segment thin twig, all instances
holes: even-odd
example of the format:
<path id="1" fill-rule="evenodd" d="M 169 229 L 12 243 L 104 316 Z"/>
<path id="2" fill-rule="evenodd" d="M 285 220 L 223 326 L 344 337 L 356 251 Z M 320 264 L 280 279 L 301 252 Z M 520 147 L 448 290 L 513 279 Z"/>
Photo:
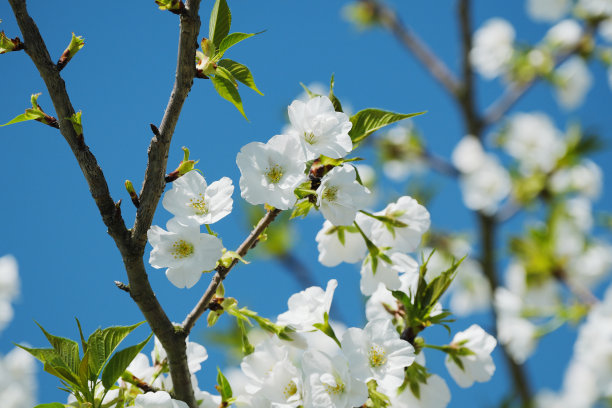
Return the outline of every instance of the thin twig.
<path id="1" fill-rule="evenodd" d="M 460 82 L 442 60 L 435 55 L 423 40 L 422 40 L 403 23 L 395 11 L 376 0 L 362 0 L 371 7 L 375 14 L 379 16 L 381 23 L 389 29 L 394 35 L 410 52 L 414 54 L 417 58 L 441 85 L 453 96 L 457 96 L 462 88 Z"/>
<path id="2" fill-rule="evenodd" d="M 234 258 L 230 265 L 227 267 L 220 265 L 215 269 L 215 273 L 207 289 L 192 311 L 187 316 L 182 325 L 183 332 L 188 335 L 198 319 L 207 309 L 211 300 L 216 292 L 219 285 L 231 270 L 239 261 L 237 258 Z M 241 257 L 244 257 L 247 253 L 259 239 L 260 235 L 282 210 L 274 209 L 268 211 L 235 252 Z"/>
<path id="3" fill-rule="evenodd" d="M 428 166 L 435 171 L 441 174 L 451 177 L 455 178 L 460 176 L 460 171 L 451 163 L 447 161 L 443 158 L 432 153 L 426 150 L 421 156 L 425 161 Z"/>

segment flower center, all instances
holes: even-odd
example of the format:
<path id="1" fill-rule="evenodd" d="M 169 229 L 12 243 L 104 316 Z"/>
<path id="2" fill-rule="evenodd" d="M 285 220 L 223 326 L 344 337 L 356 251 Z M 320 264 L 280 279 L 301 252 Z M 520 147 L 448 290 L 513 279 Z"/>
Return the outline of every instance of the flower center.
<path id="1" fill-rule="evenodd" d="M 370 366 L 374 368 L 384 365 L 387 361 L 386 355 L 386 351 L 381 347 L 377 345 L 373 344 L 370 348 L 368 355 Z"/>
<path id="2" fill-rule="evenodd" d="M 283 169 L 277 164 L 274 165 L 266 169 L 265 175 L 269 182 L 275 184 L 279 182 L 283 175 Z"/>
<path id="3" fill-rule="evenodd" d="M 204 215 L 208 213 L 208 209 L 207 205 L 205 201 L 204 195 L 200 193 L 198 197 L 190 199 L 189 202 L 188 206 L 192 207 L 195 211 L 197 215 Z"/>
<path id="4" fill-rule="evenodd" d="M 332 202 L 336 200 L 338 191 L 338 187 L 336 186 L 330 186 L 323 191 L 322 198 L 324 199 Z"/>
<path id="5" fill-rule="evenodd" d="M 304 138 L 307 143 L 311 145 L 314 145 L 316 142 L 317 144 L 317 139 L 314 133 L 312 132 L 306 133 L 308 132 L 304 132 Z"/>
<path id="6" fill-rule="evenodd" d="M 326 390 L 328 394 L 333 395 L 338 395 L 344 393 L 345 389 L 345 385 L 340 378 L 336 376 L 331 376 L 330 374 L 326 374 L 322 376 L 321 380 L 324 385 Z"/>
<path id="7" fill-rule="evenodd" d="M 192 255 L 194 251 L 194 245 L 181 239 L 173 243 L 171 252 L 175 259 L 181 259 L 186 258 Z"/>
<path id="8" fill-rule="evenodd" d="M 295 382 L 292 380 L 284 387 L 283 393 L 286 399 L 288 399 L 292 396 L 296 394 L 297 390 L 297 386 Z"/>

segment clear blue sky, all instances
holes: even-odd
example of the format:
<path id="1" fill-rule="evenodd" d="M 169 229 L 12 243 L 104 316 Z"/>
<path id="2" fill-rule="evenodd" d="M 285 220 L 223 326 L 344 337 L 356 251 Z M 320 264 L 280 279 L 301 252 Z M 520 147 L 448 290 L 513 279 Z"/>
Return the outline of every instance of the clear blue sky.
<path id="1" fill-rule="evenodd" d="M 335 72 L 337 94 L 355 109 L 374 107 L 403 112 L 429 111 L 415 121 L 434 152 L 447 157 L 465 131 L 452 101 L 403 48 L 387 33 L 379 29 L 361 33 L 341 18 L 341 7 L 347 2 L 278 0 L 259 2 L 231 0 L 234 32 L 268 31 L 234 48 L 227 56 L 249 66 L 264 97 L 242 88 L 243 103 L 250 122 L 246 122 L 232 106 L 215 94 L 209 81 L 196 80 L 177 127 L 170 154 L 171 169 L 182 158 L 181 146 L 188 145 L 209 183 L 227 175 L 237 186 L 239 175 L 234 159 L 241 146 L 252 141 L 265 141 L 284 127 L 286 106 L 302 91 L 298 83 L 327 82 Z M 5 353 L 12 347 L 11 342 L 26 342 L 39 347 L 46 344 L 33 319 L 55 334 L 74 338 L 77 334 L 74 317 L 79 317 L 87 333 L 99 326 L 134 323 L 143 320 L 135 304 L 112 284 L 114 280 L 127 281 L 119 254 L 102 223 L 77 165 L 59 131 L 34 122 L 0 128 L 0 212 L 1 216 L 0 255 L 11 253 L 19 260 L 23 294 L 15 307 L 15 319 L 0 337 L 0 352 Z M 54 59 L 58 58 L 74 32 L 84 37 L 87 44 L 62 73 L 76 110 L 82 110 L 86 141 L 104 170 L 114 199 L 123 199 L 123 215 L 130 225 L 135 214 L 123 187 L 124 179 L 131 179 L 138 190 L 142 180 L 150 136 L 149 123 L 160 123 L 174 79 L 178 33 L 178 17 L 158 10 L 152 2 L 109 2 L 29 1 L 29 11 L 38 24 Z M 285 310 L 288 296 L 301 288 L 273 259 L 235 268 L 226 282 L 227 293 L 263 315 L 272 317 Z M 541 110 L 550 114 L 560 129 L 575 118 L 612 141 L 612 97 L 602 67 L 594 65 L 596 83 L 583 107 L 567 116 L 559 109 L 547 85 L 537 85 L 515 110 Z M 332 276 L 340 281 L 335 302 L 348 325 L 361 325 L 365 319 L 358 287 L 358 268 L 349 266 L 331 270 L 318 264 L 314 237 L 323 220 L 318 215 L 297 223 L 301 232 L 295 252 L 323 286 Z M 455 71 L 459 65 L 459 42 L 453 2 L 396 2 L 404 18 Z M 51 114 L 53 110 L 45 86 L 25 52 L 0 56 L 1 97 L 0 122 L 8 121 L 28 107 L 30 94 L 44 92 L 38 103 Z M 565 328 L 541 342 L 535 359 L 527 365 L 537 387 L 559 387 L 563 370 L 570 356 L 574 330 Z M 516 26 L 519 41 L 533 42 L 541 37 L 549 26 L 532 22 L 525 17 L 523 1 L 474 0 L 474 26 L 493 16 L 503 16 Z M 505 393 L 507 376 L 498 353 L 496 360 L 501 366 L 491 382 L 462 391 L 449 379 L 438 355 L 428 352 L 433 371 L 446 377 L 453 395 L 450 406 L 491 406 Z M 456 183 L 442 178 L 434 178 L 439 195 L 430 208 L 434 225 L 445 229 L 469 231 L 475 219 L 463 208 Z M 150 268 L 150 281 L 171 318 L 181 322 L 207 286 L 206 276 L 192 290 L 180 290 L 169 284 L 162 271 Z M 234 212 L 215 226 L 228 248 L 236 247 L 246 235 L 249 227 L 237 187 Z M 42 402 L 65 399 L 55 379 L 41 370 L 39 398 Z M 500 82 L 478 82 L 478 105 L 485 108 L 502 89 Z M 199 378 L 202 386 L 210 386 L 217 367 L 226 364 L 207 343 L 211 356 Z M 0 3 L 1 28 L 11 37 L 20 35 L 7 2 Z M 608 179 L 596 209 L 612 210 L 612 192 Z M 595 157 L 607 175 L 612 173 L 609 149 Z M 465 329 L 473 320 L 489 328 L 487 315 L 455 323 L 455 330 Z M 204 35 L 212 2 L 204 0 L 202 10 Z M 163 226 L 170 215 L 160 207 L 154 223 Z M 146 336 L 144 327 L 127 339 L 132 344 Z M 205 326 L 201 320 L 191 337 L 201 340 Z M 523 219 L 519 217 L 501 236 L 518 229 Z M 442 330 L 432 333 L 441 343 L 448 340 Z M 392 185 L 399 192 L 404 186 Z"/>

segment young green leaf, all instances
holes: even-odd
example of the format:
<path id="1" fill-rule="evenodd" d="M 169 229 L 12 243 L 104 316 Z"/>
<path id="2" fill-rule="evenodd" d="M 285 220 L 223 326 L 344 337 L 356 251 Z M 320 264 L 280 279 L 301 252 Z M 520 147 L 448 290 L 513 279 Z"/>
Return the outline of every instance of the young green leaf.
<path id="1" fill-rule="evenodd" d="M 333 91 L 335 82 L 334 80 L 334 76 L 333 73 L 330 82 L 330 88 L 328 96 L 333 105 L 336 112 L 343 112 L 343 109 L 340 101 L 335 95 Z"/>
<path id="2" fill-rule="evenodd" d="M 215 71 L 215 76 L 219 76 L 230 81 L 233 85 L 237 88 L 238 85 L 236 80 L 230 71 L 225 68 L 219 65 Z"/>
<path id="3" fill-rule="evenodd" d="M 31 109 L 26 109 L 26 112 L 23 114 L 21 114 L 4 124 L 0 125 L 0 127 L 1 127 L 17 123 L 31 120 L 35 120 L 44 118 L 44 114 L 41 112 Z"/>
<path id="4" fill-rule="evenodd" d="M 105 389 L 110 389 L 124 372 L 129 365 L 140 352 L 152 337 L 153 333 L 151 333 L 144 341 L 138 344 L 122 350 L 113 355 L 104 369 L 102 376 L 102 383 Z"/>
<path id="5" fill-rule="evenodd" d="M 314 206 L 314 204 L 306 199 L 296 204 L 292 212 L 290 219 L 297 218 L 295 217 L 300 217 L 305 218 L 306 216 L 309 212 Z"/>
<path id="6" fill-rule="evenodd" d="M 224 68 L 230 72 L 235 79 L 241 82 L 247 86 L 261 95 L 264 95 L 256 86 L 252 75 L 249 69 L 245 66 L 239 63 L 229 59 L 224 59 L 218 62 L 218 66 Z"/>
<path id="7" fill-rule="evenodd" d="M 216 47 L 219 48 L 222 41 L 228 35 L 231 25 L 231 13 L 226 0 L 216 0 L 215 4 L 211 13 L 209 27 L 209 38 Z"/>
<path id="8" fill-rule="evenodd" d="M 44 370 L 53 375 L 69 383 L 78 389 L 80 381 L 77 376 L 61 357 L 57 351 L 53 349 L 36 349 L 30 348 L 16 344 L 16 346 L 28 352 L 40 361 L 44 363 Z"/>
<path id="9" fill-rule="evenodd" d="M 223 374 L 219 368 L 218 369 L 217 382 L 218 386 L 216 387 L 220 394 L 223 402 L 228 401 L 233 396 L 231 386 L 229 382 Z"/>
<path id="10" fill-rule="evenodd" d="M 33 408 L 64 408 L 65 406 L 66 405 L 56 402 L 52 403 L 39 404 Z"/>
<path id="11" fill-rule="evenodd" d="M 317 323 L 313 324 L 314 327 L 318 329 L 325 334 L 335 341 L 338 345 L 339 346 L 341 346 L 340 342 L 335 333 L 333 329 L 329 323 L 329 316 L 327 312 L 324 312 L 324 322 L 322 323 Z"/>
<path id="12" fill-rule="evenodd" d="M 248 121 L 248 119 L 244 111 L 242 101 L 237 89 L 231 81 L 220 76 L 215 76 L 210 78 L 218 94 L 223 98 L 227 100 L 233 104 Z"/>
<path id="13" fill-rule="evenodd" d="M 353 125 L 349 133 L 354 144 L 358 144 L 374 132 L 386 126 L 395 122 L 423 114 L 426 112 L 422 112 L 407 114 L 403 114 L 369 108 L 358 112 L 349 119 Z"/>
<path id="14" fill-rule="evenodd" d="M 125 338 L 129 333 L 145 322 L 141 322 L 131 326 L 114 326 L 102 330 L 98 329 L 90 335 L 87 342 L 88 346 L 88 351 L 90 355 L 90 368 L 93 374 L 96 378 L 111 355 L 118 346 Z"/>
<path id="15" fill-rule="evenodd" d="M 71 372 L 77 374 L 79 370 L 80 359 L 79 354 L 79 347 L 77 343 L 69 339 L 52 335 L 45 330 L 37 321 L 36 323 L 44 334 L 47 339 L 59 356 L 66 364 L 70 368 Z"/>
<path id="16" fill-rule="evenodd" d="M 215 60 L 219 60 L 224 54 L 228 49 L 242 41 L 247 39 L 259 33 L 241 33 L 232 33 L 227 36 L 220 42 L 219 47 L 218 53 L 214 57 Z"/>

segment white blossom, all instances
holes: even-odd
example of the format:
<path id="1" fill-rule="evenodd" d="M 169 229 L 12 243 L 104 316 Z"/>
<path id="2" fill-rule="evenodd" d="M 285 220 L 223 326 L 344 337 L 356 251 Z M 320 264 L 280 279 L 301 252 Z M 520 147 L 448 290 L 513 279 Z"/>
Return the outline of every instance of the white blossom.
<path id="1" fill-rule="evenodd" d="M 368 299 L 366 303 L 366 317 L 368 321 L 383 319 L 392 320 L 399 315 L 400 311 L 404 306 L 396 299 L 383 283 L 379 283 L 377 288 Z M 407 293 L 415 290 L 418 282 L 418 275 L 407 273 L 399 276 L 400 286 L 398 290 Z"/>
<path id="2" fill-rule="evenodd" d="M 333 224 L 337 226 L 344 226 L 351 225 L 354 221 L 358 210 L 364 208 L 370 193 L 369 190 L 357 182 L 355 169 L 350 165 L 335 167 L 322 178 L 321 183 L 317 190 L 317 203 L 324 217 Z"/>
<path id="3" fill-rule="evenodd" d="M 587 93 L 590 89 L 593 82 L 593 78 L 584 60 L 580 57 L 574 56 L 563 63 L 556 71 L 557 78 L 559 83 L 556 89 L 557 100 L 563 108 L 570 110 L 574 109 L 580 106 L 583 102 Z"/>
<path id="4" fill-rule="evenodd" d="M 368 397 L 367 385 L 351 375 L 347 359 L 341 354 L 329 356 L 316 350 L 307 350 L 302 359 L 302 366 L 304 373 L 306 402 L 304 406 L 315 408 L 351 408 L 363 405 Z"/>
<path id="5" fill-rule="evenodd" d="M 534 351 L 536 344 L 536 326 L 528 320 L 521 316 L 523 305 L 522 300 L 518 295 L 503 287 L 498 287 L 495 292 L 494 299 L 494 303 L 498 316 L 497 322 L 498 338 L 499 342 L 504 345 L 515 362 L 522 364 Z"/>
<path id="6" fill-rule="evenodd" d="M 240 181 L 241 195 L 245 200 L 254 205 L 266 203 L 279 209 L 285 210 L 293 207 L 296 201 L 294 189 L 306 179 L 305 170 L 305 159 L 296 137 L 288 135 L 276 135 L 266 143 L 252 142 L 242 147 L 237 156 L 236 161 L 241 173 Z"/>
<path id="7" fill-rule="evenodd" d="M 208 359 L 207 349 L 199 343 L 189 341 L 187 337 L 186 342 L 187 346 L 186 351 L 188 366 L 190 373 L 193 374 L 197 372 L 201 369 L 201 363 Z M 167 354 L 161 343 L 157 337 L 155 337 L 154 342 L 155 346 L 152 355 L 153 361 L 160 362 L 167 358 Z"/>
<path id="8" fill-rule="evenodd" d="M 581 39 L 583 30 L 579 23 L 573 19 L 565 19 L 549 29 L 544 40 L 554 48 L 566 51 L 570 50 L 578 45 Z"/>
<path id="9" fill-rule="evenodd" d="M 384 216 L 407 225 L 404 227 L 393 227 L 393 233 L 384 222 L 376 221 L 372 224 L 372 239 L 375 244 L 380 247 L 391 247 L 390 251 L 407 252 L 412 252 L 419 246 L 423 234 L 429 229 L 431 222 L 429 213 L 425 207 L 421 205 L 413 198 L 409 196 L 401 196 L 395 203 L 391 203 L 383 210 L 374 214 L 378 216 Z"/>
<path id="10" fill-rule="evenodd" d="M 528 174 L 537 170 L 545 172 L 551 171 L 565 151 L 565 145 L 558 131 L 548 116 L 542 113 L 519 113 L 512 116 L 505 134 L 504 147 L 507 152 L 519 162 L 520 169 L 523 173 Z"/>
<path id="11" fill-rule="evenodd" d="M 147 233 L 149 243 L 154 247 L 150 254 L 149 263 L 155 268 L 167 268 L 166 275 L 172 284 L 180 288 L 191 288 L 200 279 L 202 272 L 214 269 L 217 261 L 222 255 L 223 246 L 220 240 L 212 235 L 200 233 L 199 225 L 195 224 L 184 223 L 175 217 L 167 222 L 167 231 L 157 226 L 152 226 Z"/>
<path id="12" fill-rule="evenodd" d="M 188 408 L 188 406 L 185 402 L 178 400 L 172 399 L 168 393 L 164 391 L 159 391 L 155 392 L 150 392 L 143 394 L 137 395 L 134 401 L 134 406 L 137 408 Z"/>
<path id="13" fill-rule="evenodd" d="M 457 275 L 450 288 L 450 309 L 458 316 L 466 316 L 472 313 L 486 310 L 489 308 L 491 300 L 491 291 L 489 283 L 484 275 L 480 262 L 468 258 L 463 261 L 457 270 Z"/>
<path id="14" fill-rule="evenodd" d="M 308 159 L 312 159 L 320 155 L 324 155 L 333 158 L 342 158 L 352 150 L 352 142 L 348 133 L 353 126 L 347 115 L 341 112 L 336 112 L 331 101 L 325 96 L 316 96 L 305 102 L 298 100 L 293 101 L 287 110 L 291 124 L 291 132 L 297 135 Z"/>
<path id="15" fill-rule="evenodd" d="M 486 214 L 493 214 L 497 209 L 501 201 L 505 199 L 510 192 L 512 187 L 510 177 L 507 171 L 498 161 L 495 156 L 489 155 L 480 167 L 472 172 L 461 176 L 460 180 L 463 202 L 469 209 L 482 211 Z"/>
<path id="16" fill-rule="evenodd" d="M 462 368 L 448 355 L 444 361 L 450 374 L 460 387 L 465 388 L 469 387 L 475 382 L 486 382 L 491 378 L 495 370 L 495 366 L 491 354 L 497 343 L 494 337 L 485 332 L 480 326 L 474 324 L 464 331 L 459 332 L 455 335 L 451 344 L 457 347 L 465 348 L 470 350 L 472 354 L 456 356 L 461 362 Z"/>
<path id="17" fill-rule="evenodd" d="M 612 0 L 578 0 L 577 5 L 578 9 L 582 11 L 590 16 L 595 17 L 599 17 L 612 16 Z"/>
<path id="18" fill-rule="evenodd" d="M 526 4 L 528 14 L 533 20 L 547 22 L 553 22 L 558 20 L 568 13 L 572 4 L 571 0 L 528 0 Z"/>
<path id="19" fill-rule="evenodd" d="M 591 160 L 585 159 L 579 163 L 570 167 L 564 167 L 554 172 L 549 181 L 550 188 L 556 193 L 566 193 L 577 192 L 591 199 L 597 199 L 601 192 L 603 181 L 603 176 L 601 168 Z"/>
<path id="20" fill-rule="evenodd" d="M 218 221 L 230 213 L 232 210 L 233 201 L 231 197 L 234 189 L 231 179 L 224 177 L 208 185 L 203 176 L 196 171 L 191 171 L 172 182 L 172 189 L 165 193 L 162 203 L 164 208 L 179 218 L 187 218 L 195 221 L 199 224 L 211 224 Z"/>
<path id="21" fill-rule="evenodd" d="M 505 20 L 500 18 L 493 18 L 486 21 L 483 26 L 477 29 L 473 37 L 473 47 L 470 53 L 470 59 L 471 63 L 479 73 L 488 79 L 494 78 L 504 73 L 507 65 L 511 60 L 513 53 L 513 44 L 515 36 L 515 31 L 511 24 Z"/>
<path id="22" fill-rule="evenodd" d="M 433 374 L 427 378 L 427 382 L 419 384 L 419 389 L 420 397 L 415 396 L 409 386 L 407 387 L 399 394 L 393 390 L 386 393 L 390 398 L 392 408 L 445 408 L 450 401 L 451 397 L 450 391 L 444 379 L 435 374 Z"/>
<path id="23" fill-rule="evenodd" d="M 401 287 L 400 274 L 406 274 L 414 276 L 418 275 L 418 263 L 412 258 L 404 253 L 396 252 L 390 254 L 391 264 L 379 259 L 376 271 L 374 273 L 372 263 L 370 259 L 366 260 L 361 267 L 361 275 L 360 288 L 362 293 L 367 296 L 372 295 L 377 289 L 380 282 L 389 290 L 397 290 Z"/>
<path id="24" fill-rule="evenodd" d="M 393 324 L 388 319 L 372 320 L 367 324 L 363 330 L 358 328 L 349 328 L 342 337 L 341 343 L 344 354 L 347 358 L 352 375 L 359 380 L 367 382 L 371 379 L 375 379 L 378 385 L 387 389 L 398 388 L 404 382 L 404 368 L 412 364 L 415 358 L 414 349 L 409 343 L 401 339 Z"/>
<path id="25" fill-rule="evenodd" d="M 288 301 L 289 310 L 283 313 L 278 316 L 277 323 L 281 325 L 290 325 L 299 330 L 313 330 L 313 323 L 324 323 L 324 313 L 329 313 L 334 292 L 337 285 L 337 280 L 333 279 L 328 282 L 325 292 L 321 287 L 313 286 L 291 296 Z"/>
<path id="26" fill-rule="evenodd" d="M 475 137 L 471 135 L 468 135 L 463 137 L 455 147 L 452 153 L 451 160 L 455 167 L 462 173 L 469 173 L 478 169 L 485 161 L 487 156 L 480 141 Z"/>
<path id="27" fill-rule="evenodd" d="M 318 232 L 315 238 L 318 245 L 319 256 L 318 259 L 321 264 L 330 267 L 336 266 L 342 262 L 353 263 L 361 261 L 365 256 L 367 249 L 364 239 L 354 226 L 346 227 L 336 227 L 331 222 L 326 220 L 323 225 L 322 229 Z M 367 217 L 359 213 L 356 218 L 357 223 L 361 225 L 359 222 L 360 216 Z"/>

